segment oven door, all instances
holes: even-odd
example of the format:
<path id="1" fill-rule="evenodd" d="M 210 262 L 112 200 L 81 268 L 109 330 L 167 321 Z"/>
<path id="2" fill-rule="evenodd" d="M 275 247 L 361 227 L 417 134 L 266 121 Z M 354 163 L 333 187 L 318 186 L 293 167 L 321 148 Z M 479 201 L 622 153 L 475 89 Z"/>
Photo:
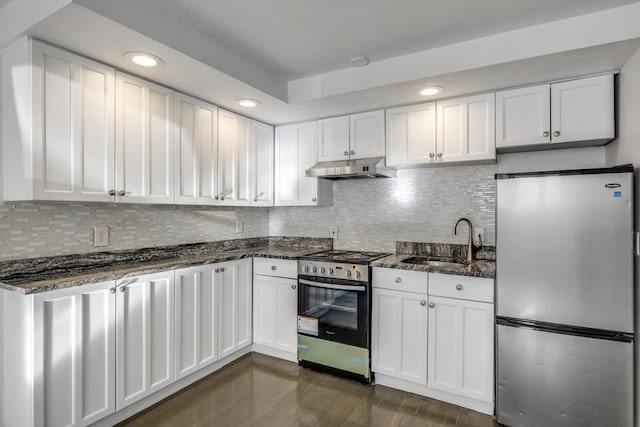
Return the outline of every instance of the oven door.
<path id="1" fill-rule="evenodd" d="M 298 333 L 304 335 L 363 348 L 369 348 L 369 286 L 365 283 L 342 280 L 315 278 L 301 275 L 298 279 Z"/>

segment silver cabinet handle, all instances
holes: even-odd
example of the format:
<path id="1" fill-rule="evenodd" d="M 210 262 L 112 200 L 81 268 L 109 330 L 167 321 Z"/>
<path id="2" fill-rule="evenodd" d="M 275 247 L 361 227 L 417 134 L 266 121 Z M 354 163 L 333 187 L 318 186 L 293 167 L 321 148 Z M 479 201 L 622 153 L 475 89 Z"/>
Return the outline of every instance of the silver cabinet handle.
<path id="1" fill-rule="evenodd" d="M 399 283 L 403 280 L 399 277 L 396 277 L 395 282 L 395 283 Z"/>
<path id="2" fill-rule="evenodd" d="M 421 306 L 426 306 L 427 303 L 426 300 L 421 300 L 420 303 Z"/>
<path id="3" fill-rule="evenodd" d="M 464 288 L 463 287 L 462 284 L 457 284 L 456 287 L 457 290 L 460 291 Z"/>
<path id="4" fill-rule="evenodd" d="M 353 150 L 351 150 L 350 153 L 350 155 L 355 155 L 355 151 Z"/>
<path id="5" fill-rule="evenodd" d="M 222 266 L 220 269 L 220 272 L 224 272 L 225 270 L 224 266 L 223 268 Z"/>
<path id="6" fill-rule="evenodd" d="M 112 288 L 110 288 L 109 291 L 111 294 L 115 294 L 116 292 L 116 288 L 114 287 Z"/>
<path id="7" fill-rule="evenodd" d="M 438 152 L 437 157 L 441 159 L 443 155 L 443 153 L 439 153 Z"/>
<path id="8" fill-rule="evenodd" d="M 125 292 L 127 288 L 127 286 L 125 285 L 119 288 L 120 292 Z"/>
<path id="9" fill-rule="evenodd" d="M 291 287 L 294 291 L 297 287 L 296 285 L 291 285 Z"/>
<path id="10" fill-rule="evenodd" d="M 316 196 L 315 198 L 314 196 L 312 199 L 312 202 L 316 202 L 317 200 Z"/>
<path id="11" fill-rule="evenodd" d="M 111 189 L 108 191 L 108 195 L 113 196 L 115 196 L 117 193 L 115 189 Z"/>
<path id="12" fill-rule="evenodd" d="M 348 151 L 344 151 L 343 155 L 344 153 L 344 156 L 348 156 L 349 154 L 349 152 Z"/>
<path id="13" fill-rule="evenodd" d="M 222 200 L 224 200 L 224 196 L 220 196 L 219 199 L 220 200 L 224 201 Z"/>
<path id="14" fill-rule="evenodd" d="M 429 153 L 429 156 L 432 160 L 435 156 L 435 154 L 433 153 Z"/>
<path id="15" fill-rule="evenodd" d="M 553 134 L 553 136 L 557 137 L 560 136 L 560 131 L 554 131 Z"/>
<path id="16" fill-rule="evenodd" d="M 128 193 L 124 190 L 120 190 L 119 192 L 118 190 L 118 195 L 121 196 L 121 197 L 126 195 Z"/>
<path id="17" fill-rule="evenodd" d="M 430 308 L 434 308 L 435 306 L 436 305 L 432 302 L 428 304 L 430 305 L 429 306 Z"/>
<path id="18" fill-rule="evenodd" d="M 542 135 L 542 136 L 546 138 L 547 137 L 549 137 L 550 133 L 548 131 L 544 131 Z"/>
<path id="19" fill-rule="evenodd" d="M 271 270 L 275 271 L 277 267 L 274 265 L 272 267 L 271 265 Z"/>
<path id="20" fill-rule="evenodd" d="M 215 268 L 214 271 L 214 273 L 219 273 L 220 271 L 220 269 L 219 268 Z"/>

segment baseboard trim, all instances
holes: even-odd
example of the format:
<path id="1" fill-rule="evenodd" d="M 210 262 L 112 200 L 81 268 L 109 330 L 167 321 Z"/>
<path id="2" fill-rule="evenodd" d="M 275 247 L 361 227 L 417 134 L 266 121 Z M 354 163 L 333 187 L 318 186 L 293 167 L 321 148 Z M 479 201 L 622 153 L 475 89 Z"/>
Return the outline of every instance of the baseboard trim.
<path id="1" fill-rule="evenodd" d="M 292 362 L 297 363 L 298 361 L 297 353 L 291 353 L 283 350 L 275 349 L 271 347 L 260 344 L 253 343 L 252 347 L 252 351 L 258 353 L 263 354 Z"/>

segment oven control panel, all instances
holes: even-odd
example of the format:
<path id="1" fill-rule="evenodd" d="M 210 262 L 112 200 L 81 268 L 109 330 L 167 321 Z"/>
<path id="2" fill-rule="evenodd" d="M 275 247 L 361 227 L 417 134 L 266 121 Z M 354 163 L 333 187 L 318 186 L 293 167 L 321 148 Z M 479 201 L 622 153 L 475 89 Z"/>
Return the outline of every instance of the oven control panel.
<path id="1" fill-rule="evenodd" d="M 364 265 L 321 261 L 316 261 L 298 260 L 298 274 L 311 276 L 331 278 L 336 278 L 357 281 L 369 282 L 369 272 L 368 265 Z"/>

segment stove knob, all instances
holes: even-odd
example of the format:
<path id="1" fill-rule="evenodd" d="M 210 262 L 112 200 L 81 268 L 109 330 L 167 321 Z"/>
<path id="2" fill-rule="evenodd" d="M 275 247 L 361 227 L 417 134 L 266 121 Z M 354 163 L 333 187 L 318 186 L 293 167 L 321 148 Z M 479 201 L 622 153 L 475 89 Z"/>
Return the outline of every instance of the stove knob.
<path id="1" fill-rule="evenodd" d="M 320 267 L 320 272 L 324 274 L 326 270 L 323 266 L 321 269 Z"/>
<path id="2" fill-rule="evenodd" d="M 313 273 L 316 273 L 317 271 L 317 267 L 313 267 L 312 269 Z"/>
<path id="3" fill-rule="evenodd" d="M 309 266 L 304 266 L 304 271 L 307 272 L 309 271 Z"/>
<path id="4" fill-rule="evenodd" d="M 334 272 L 333 268 L 329 268 L 329 274 L 332 275 L 334 274 Z"/>
<path id="5" fill-rule="evenodd" d="M 346 276 L 349 277 L 350 277 L 352 273 L 350 272 L 352 271 L 347 270 L 346 272 Z"/>
<path id="6" fill-rule="evenodd" d="M 361 275 L 360 271 L 356 271 L 355 274 L 356 278 L 359 278 Z"/>

